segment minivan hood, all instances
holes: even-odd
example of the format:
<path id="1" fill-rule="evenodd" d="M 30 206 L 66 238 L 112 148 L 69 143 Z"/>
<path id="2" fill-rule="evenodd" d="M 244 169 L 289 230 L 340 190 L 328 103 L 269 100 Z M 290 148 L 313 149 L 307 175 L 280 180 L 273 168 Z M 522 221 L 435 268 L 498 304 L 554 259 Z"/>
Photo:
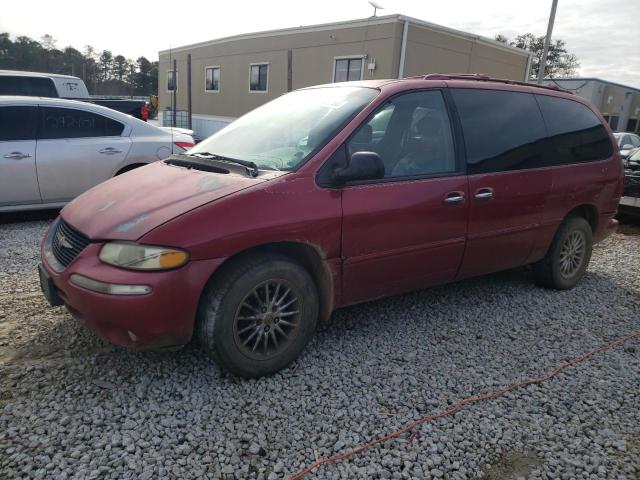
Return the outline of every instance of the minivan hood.
<path id="1" fill-rule="evenodd" d="M 134 241 L 156 227 L 188 211 L 236 192 L 261 183 L 280 175 L 269 174 L 255 178 L 233 173 L 224 174 L 207 172 L 156 162 L 115 177 L 87 191 L 68 204 L 61 212 L 62 218 L 73 227 L 93 240 L 109 239 Z"/>

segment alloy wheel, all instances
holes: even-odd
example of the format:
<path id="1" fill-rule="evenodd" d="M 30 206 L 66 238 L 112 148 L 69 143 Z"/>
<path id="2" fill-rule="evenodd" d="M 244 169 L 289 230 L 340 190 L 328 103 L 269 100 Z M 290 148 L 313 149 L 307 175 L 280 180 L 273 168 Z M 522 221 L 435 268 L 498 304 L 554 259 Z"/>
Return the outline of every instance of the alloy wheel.
<path id="1" fill-rule="evenodd" d="M 575 230 L 566 237 L 561 249 L 559 259 L 559 270 L 562 277 L 567 278 L 573 277 L 581 268 L 585 258 L 586 246 L 586 240 L 583 231 Z"/>
<path id="2" fill-rule="evenodd" d="M 244 355 L 250 358 L 258 360 L 267 360 L 277 355 L 285 349 L 298 332 L 301 315 L 301 301 L 292 285 L 288 281 L 277 279 L 266 281 L 258 285 L 245 296 L 237 309 L 233 325 L 235 342 Z"/>

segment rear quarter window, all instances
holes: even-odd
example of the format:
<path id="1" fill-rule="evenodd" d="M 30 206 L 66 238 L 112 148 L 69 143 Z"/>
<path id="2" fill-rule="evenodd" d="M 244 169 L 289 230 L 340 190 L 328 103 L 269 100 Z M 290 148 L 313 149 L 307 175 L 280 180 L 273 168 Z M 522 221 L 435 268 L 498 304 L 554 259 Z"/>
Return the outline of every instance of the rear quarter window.
<path id="1" fill-rule="evenodd" d="M 597 116 L 585 105 L 574 100 L 544 95 L 536 95 L 550 138 L 549 165 L 559 165 L 604 160 L 613 155 L 613 146 L 606 129 Z"/>
<path id="2" fill-rule="evenodd" d="M 451 92 L 455 102 L 463 131 L 468 173 L 473 174 L 533 168 L 544 166 L 544 145 L 546 134 L 543 119 L 533 94 L 507 91 L 475 89 L 452 89 Z"/>
<path id="3" fill-rule="evenodd" d="M 29 96 L 50 97 L 54 98 L 58 97 L 57 91 L 53 82 L 50 78 L 19 76 L 12 76 L 0 76 L 0 95 L 14 95 Z"/>
<path id="4" fill-rule="evenodd" d="M 109 118 L 94 113 L 81 110 L 63 108 L 45 107 L 41 107 L 41 125 L 39 139 L 83 138 L 89 137 L 120 136 L 124 128 L 123 124 Z"/>

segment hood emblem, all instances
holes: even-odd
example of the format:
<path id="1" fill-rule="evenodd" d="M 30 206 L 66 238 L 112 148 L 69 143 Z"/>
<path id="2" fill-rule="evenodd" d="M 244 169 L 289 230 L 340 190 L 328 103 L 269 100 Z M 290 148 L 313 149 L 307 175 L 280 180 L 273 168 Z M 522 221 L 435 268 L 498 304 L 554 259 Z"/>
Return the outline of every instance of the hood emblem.
<path id="1" fill-rule="evenodd" d="M 56 236 L 57 241 L 60 246 L 66 249 L 72 249 L 73 245 L 68 241 L 66 237 L 62 232 L 58 232 Z"/>

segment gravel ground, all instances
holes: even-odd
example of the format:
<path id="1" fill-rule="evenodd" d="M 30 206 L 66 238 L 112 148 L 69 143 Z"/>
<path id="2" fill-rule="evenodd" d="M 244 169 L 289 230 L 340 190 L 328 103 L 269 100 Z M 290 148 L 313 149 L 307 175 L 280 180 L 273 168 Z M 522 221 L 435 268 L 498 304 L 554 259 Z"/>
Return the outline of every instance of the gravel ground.
<path id="1" fill-rule="evenodd" d="M 286 478 L 319 457 L 341 452 L 474 394 L 483 393 L 547 371 L 552 366 L 612 339 L 640 330 L 640 236 L 633 229 L 614 236 L 596 247 L 588 275 L 576 289 L 564 293 L 534 287 L 525 268 L 336 311 L 332 323 L 315 337 L 295 366 L 270 378 L 246 381 L 223 374 L 195 345 L 173 353 L 139 353 L 112 347 L 76 325 L 63 308 L 48 308 L 39 293 L 35 268 L 39 242 L 50 219 L 0 224 L 0 478 L 154 479 L 159 478 L 269 479 Z M 635 340 L 567 370 L 545 384 L 523 388 L 496 400 L 471 406 L 450 417 L 419 427 L 412 436 L 399 438 L 340 463 L 323 466 L 308 478 L 335 478 L 628 479 L 640 479 L 640 340 Z"/>

